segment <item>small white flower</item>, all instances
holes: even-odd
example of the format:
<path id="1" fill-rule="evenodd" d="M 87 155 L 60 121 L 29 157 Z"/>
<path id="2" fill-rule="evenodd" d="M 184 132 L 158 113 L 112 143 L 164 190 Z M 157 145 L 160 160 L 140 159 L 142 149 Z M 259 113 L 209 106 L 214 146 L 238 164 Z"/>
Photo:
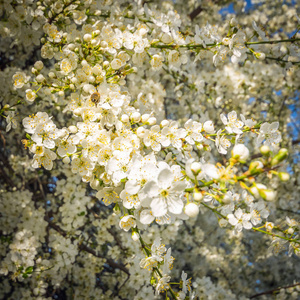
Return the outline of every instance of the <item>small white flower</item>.
<path id="1" fill-rule="evenodd" d="M 270 124 L 266 122 L 261 125 L 259 135 L 257 139 L 257 144 L 260 144 L 265 140 L 264 144 L 271 147 L 272 148 L 281 141 L 281 135 L 279 131 L 278 132 L 279 122 L 274 122 Z"/>
<path id="2" fill-rule="evenodd" d="M 184 126 L 186 130 L 187 135 L 186 135 L 185 139 L 190 145 L 194 145 L 196 141 L 197 142 L 201 142 L 203 139 L 203 137 L 201 133 L 202 129 L 202 127 L 201 123 L 199 123 L 190 119 L 185 123 L 185 125 Z"/>
<path id="3" fill-rule="evenodd" d="M 33 158 L 32 165 L 33 168 L 38 168 L 42 166 L 47 170 L 51 170 L 53 166 L 53 160 L 55 160 L 57 156 L 55 153 L 50 150 L 46 148 L 41 148 L 37 147 L 39 151 L 40 149 L 44 150 L 44 152 L 35 154 Z"/>
<path id="4" fill-rule="evenodd" d="M 21 72 L 18 72 L 14 75 L 13 76 L 14 86 L 17 88 L 22 88 L 26 82 L 27 79 L 25 73 Z"/>
<path id="5" fill-rule="evenodd" d="M 239 135 L 242 134 L 242 130 L 239 129 L 243 127 L 243 122 L 238 120 L 237 117 L 237 113 L 234 111 L 233 111 L 228 114 L 228 120 L 224 114 L 222 114 L 220 115 L 221 119 L 224 124 L 224 125 L 228 125 L 224 128 L 226 129 L 228 133 L 235 133 Z"/>
<path id="6" fill-rule="evenodd" d="M 231 225 L 235 226 L 235 230 L 238 232 L 241 232 L 243 228 L 247 229 L 251 229 L 252 227 L 252 225 L 249 220 L 250 220 L 250 214 L 247 214 L 242 211 L 242 209 L 238 208 L 235 212 L 234 214 L 230 214 L 226 217 L 228 217 L 228 221 Z"/>
<path id="7" fill-rule="evenodd" d="M 203 127 L 204 131 L 210 134 L 213 134 L 215 132 L 214 127 L 214 126 L 213 122 L 209 120 L 210 121 L 206 121 L 203 125 Z"/>
<path id="8" fill-rule="evenodd" d="M 241 119 L 242 121 L 245 125 L 246 126 L 250 128 L 254 126 L 256 123 L 253 119 L 247 119 L 243 116 L 245 115 L 240 114 Z"/>
<path id="9" fill-rule="evenodd" d="M 25 93 L 26 93 L 26 100 L 30 102 L 33 102 L 36 98 L 36 93 L 30 89 L 27 89 Z"/>
<path id="10" fill-rule="evenodd" d="M 156 289 L 156 295 L 158 296 L 160 293 L 161 292 L 165 291 L 169 289 L 169 285 L 168 282 L 170 281 L 171 277 L 165 274 L 164 273 L 163 277 L 160 278 L 157 284 Z"/>
<path id="11" fill-rule="evenodd" d="M 124 216 L 120 221 L 119 224 L 120 228 L 124 230 L 124 231 L 128 231 L 132 228 L 136 227 L 136 223 L 135 218 L 133 215 L 126 215 L 128 216 Z"/>
<path id="12" fill-rule="evenodd" d="M 237 158 L 244 161 L 245 160 L 249 157 L 249 151 L 247 147 L 245 145 L 241 144 L 237 144 L 233 147 L 232 152 L 232 156 L 233 158 Z"/>
<path id="13" fill-rule="evenodd" d="M 182 63 L 181 60 L 180 53 L 176 50 L 171 50 L 168 55 L 168 61 L 171 67 L 172 66 L 177 67 L 177 68 L 180 67 L 181 63 Z"/>
<path id="14" fill-rule="evenodd" d="M 164 59 L 163 56 L 156 54 L 154 55 L 153 55 L 151 60 L 150 63 L 154 71 L 155 70 L 160 70 L 162 68 Z"/>
<path id="15" fill-rule="evenodd" d="M 230 141 L 223 135 L 222 137 L 221 134 L 222 130 L 221 129 L 217 132 L 217 136 L 215 142 L 217 148 L 219 152 L 219 153 L 223 154 L 227 154 L 227 150 L 226 149 L 231 145 Z"/>
<path id="16" fill-rule="evenodd" d="M 185 206 L 184 210 L 185 214 L 190 217 L 193 218 L 197 217 L 197 216 L 199 213 L 199 208 L 197 204 L 193 203 L 189 203 Z"/>
<path id="17" fill-rule="evenodd" d="M 180 197 L 186 187 L 186 183 L 183 181 L 174 181 L 174 176 L 170 169 L 164 167 L 159 173 L 156 181 L 151 181 L 146 184 L 144 188 L 144 192 L 152 199 L 150 206 L 151 207 L 153 216 L 157 217 L 161 217 L 167 214 L 167 211 L 177 215 L 182 213 L 183 207 L 183 202 Z"/>
<path id="18" fill-rule="evenodd" d="M 72 70 L 72 65 L 69 59 L 67 58 L 66 58 L 62 60 L 60 64 L 60 67 L 63 74 L 65 75 L 69 74 Z"/>

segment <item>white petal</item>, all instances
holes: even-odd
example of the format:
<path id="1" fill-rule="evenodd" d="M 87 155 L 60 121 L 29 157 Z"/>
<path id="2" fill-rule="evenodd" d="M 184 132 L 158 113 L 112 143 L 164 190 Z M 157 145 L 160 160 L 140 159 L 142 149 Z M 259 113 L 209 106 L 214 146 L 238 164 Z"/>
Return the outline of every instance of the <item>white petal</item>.
<path id="1" fill-rule="evenodd" d="M 275 131 L 277 130 L 279 126 L 279 122 L 274 122 L 269 126 L 269 130 L 274 132 Z"/>
<path id="2" fill-rule="evenodd" d="M 224 125 L 227 125 L 228 122 L 226 116 L 223 114 L 221 114 L 220 117 Z"/>
<path id="3" fill-rule="evenodd" d="M 127 181 L 125 185 L 125 188 L 126 192 L 132 195 L 137 194 L 140 189 L 140 186 L 137 182 L 133 181 Z"/>
<path id="4" fill-rule="evenodd" d="M 150 206 L 152 210 L 152 213 L 154 217 L 160 217 L 166 214 L 167 212 L 167 205 L 163 199 L 159 198 L 154 198 L 151 203 Z"/>
<path id="5" fill-rule="evenodd" d="M 142 224 L 146 224 L 147 225 L 153 222 L 155 218 L 151 213 L 151 211 L 147 209 L 142 211 L 141 210 L 140 217 L 140 221 Z"/>
<path id="6" fill-rule="evenodd" d="M 170 200 L 170 198 L 167 200 L 168 204 L 168 209 L 171 213 L 176 214 L 180 214 L 182 211 L 183 207 L 183 203 L 181 199 L 175 198 L 176 199 L 171 198 Z"/>
<path id="7" fill-rule="evenodd" d="M 168 169 L 165 169 L 161 170 L 158 176 L 158 184 L 162 189 L 166 189 L 170 187 L 171 186 L 174 179 L 174 176 L 172 172 Z"/>
<path id="8" fill-rule="evenodd" d="M 146 184 L 143 189 L 143 193 L 147 194 L 150 197 L 154 197 L 158 195 L 159 193 L 159 188 L 156 182 L 155 181 L 151 181 L 147 183 Z"/>
<path id="9" fill-rule="evenodd" d="M 171 189 L 173 191 L 180 192 L 184 191 L 187 185 L 184 181 L 178 181 L 174 183 Z"/>
<path id="10" fill-rule="evenodd" d="M 219 177 L 219 175 L 217 169 L 214 165 L 210 164 L 205 164 L 204 163 L 203 170 L 205 173 L 205 174 L 214 179 L 218 179 Z"/>

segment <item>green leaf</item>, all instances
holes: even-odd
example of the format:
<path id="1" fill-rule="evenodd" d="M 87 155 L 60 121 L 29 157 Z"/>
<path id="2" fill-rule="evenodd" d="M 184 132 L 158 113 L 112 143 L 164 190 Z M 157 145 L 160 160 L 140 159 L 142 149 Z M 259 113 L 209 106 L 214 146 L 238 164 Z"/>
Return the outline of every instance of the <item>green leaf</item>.
<path id="1" fill-rule="evenodd" d="M 26 274 L 31 274 L 33 271 L 33 266 L 29 266 L 31 267 L 27 267 L 25 271 Z"/>

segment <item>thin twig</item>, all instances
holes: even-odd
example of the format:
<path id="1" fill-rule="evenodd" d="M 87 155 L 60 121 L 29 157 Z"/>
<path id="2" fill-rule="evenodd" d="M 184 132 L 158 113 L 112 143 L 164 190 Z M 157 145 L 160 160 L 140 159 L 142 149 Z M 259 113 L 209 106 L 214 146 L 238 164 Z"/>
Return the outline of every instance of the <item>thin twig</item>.
<path id="1" fill-rule="evenodd" d="M 281 287 L 271 290 L 257 294 L 256 294 L 248 298 L 251 299 L 264 295 L 271 294 L 273 294 L 275 292 L 280 291 L 282 289 L 286 289 L 292 287 L 294 287 L 300 285 L 300 282 L 292 285 Z"/>

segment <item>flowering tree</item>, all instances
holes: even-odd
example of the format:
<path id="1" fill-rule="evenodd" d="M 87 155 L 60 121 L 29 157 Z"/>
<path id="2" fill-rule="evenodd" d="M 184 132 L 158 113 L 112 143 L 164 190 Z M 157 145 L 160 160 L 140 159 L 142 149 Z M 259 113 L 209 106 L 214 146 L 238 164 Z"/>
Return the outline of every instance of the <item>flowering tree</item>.
<path id="1" fill-rule="evenodd" d="M 241 299 L 255 298 L 266 299 L 272 294 L 280 299 L 299 299 L 300 291 L 299 181 L 299 104 L 300 70 L 299 5 L 294 1 L 246 1 L 190 1 L 30 0 L 7 0 L 0 3 L 1 65 L 0 147 L 1 281 L 0 295 L 2 299 Z"/>

